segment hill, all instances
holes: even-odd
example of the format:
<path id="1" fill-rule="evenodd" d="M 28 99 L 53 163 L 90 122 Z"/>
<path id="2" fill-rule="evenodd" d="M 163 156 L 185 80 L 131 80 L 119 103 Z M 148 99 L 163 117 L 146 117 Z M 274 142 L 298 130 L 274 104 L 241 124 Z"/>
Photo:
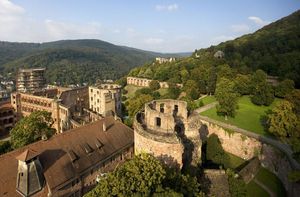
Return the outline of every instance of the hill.
<path id="1" fill-rule="evenodd" d="M 192 56 L 173 63 L 168 63 L 160 65 L 156 65 L 148 64 L 132 70 L 129 75 L 149 78 L 178 83 L 184 83 L 188 78 L 192 79 L 196 75 L 201 76 L 201 80 L 206 81 L 212 70 L 214 72 L 215 68 L 220 65 L 227 64 L 238 72 L 244 74 L 250 73 L 258 69 L 262 69 L 268 74 L 278 76 L 282 79 L 287 78 L 294 80 L 297 87 L 300 87 L 300 10 L 290 15 L 266 26 L 259 30 L 251 34 L 245 35 L 234 40 L 225 42 L 205 49 L 196 50 Z M 214 58 L 214 54 L 221 49 L 225 54 L 223 59 Z M 201 83 L 196 76 L 195 80 Z"/>
<path id="2" fill-rule="evenodd" d="M 234 40 L 225 42 L 218 45 L 210 47 L 210 48 L 197 51 L 198 55 L 202 55 L 208 52 L 212 54 L 217 51 L 220 50 L 224 52 L 226 61 L 231 67 L 238 68 L 250 68 L 251 70 L 262 69 L 270 75 L 278 76 L 281 78 L 289 78 L 295 81 L 298 87 L 300 87 L 300 10 L 292 14 L 268 25 L 259 30 L 254 33 L 243 36 Z"/>
<path id="3" fill-rule="evenodd" d="M 0 42 L 0 72 L 5 73 L 13 72 L 13 77 L 18 68 L 39 67 L 47 67 L 46 75 L 48 82 L 56 82 L 60 84 L 73 84 L 87 82 L 92 83 L 99 79 L 116 79 L 124 75 L 132 68 L 150 61 L 157 56 L 180 56 L 176 54 L 163 54 L 126 47 L 114 45 L 110 43 L 98 40 L 61 40 L 63 41 L 58 41 L 39 44 L 37 43 L 22 43 Z"/>

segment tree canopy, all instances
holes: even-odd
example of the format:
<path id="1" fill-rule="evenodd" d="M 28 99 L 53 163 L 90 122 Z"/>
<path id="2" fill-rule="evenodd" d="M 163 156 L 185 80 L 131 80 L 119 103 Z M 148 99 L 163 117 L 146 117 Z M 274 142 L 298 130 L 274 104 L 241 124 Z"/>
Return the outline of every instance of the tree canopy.
<path id="1" fill-rule="evenodd" d="M 53 120 L 51 116 L 51 113 L 44 111 L 37 111 L 33 112 L 28 116 L 21 119 L 10 132 L 11 138 L 11 142 L 12 146 L 14 149 L 19 148 L 39 140 L 43 137 L 47 137 L 48 138 L 52 136 L 55 132 L 55 129 L 52 128 Z"/>
<path id="2" fill-rule="evenodd" d="M 180 196 L 203 196 L 200 190 L 200 186 L 196 179 L 196 178 L 181 174 L 175 170 L 167 168 L 168 167 L 162 165 L 154 156 L 147 154 L 140 154 L 117 168 L 114 172 L 110 173 L 104 178 L 101 179 L 96 188 L 87 194 L 86 197 L 129 196 L 162 196 L 166 195 L 175 197 Z"/>

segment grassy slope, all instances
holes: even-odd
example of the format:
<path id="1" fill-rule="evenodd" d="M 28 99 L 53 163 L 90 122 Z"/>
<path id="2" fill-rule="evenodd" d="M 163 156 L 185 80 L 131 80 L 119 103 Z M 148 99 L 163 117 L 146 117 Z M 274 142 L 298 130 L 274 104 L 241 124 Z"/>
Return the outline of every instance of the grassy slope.
<path id="1" fill-rule="evenodd" d="M 125 96 L 129 99 L 133 97 L 134 96 L 136 91 L 145 87 L 141 87 L 133 85 L 128 85 L 124 87 L 126 88 L 125 89 L 129 92 L 123 96 Z M 167 94 L 167 90 L 169 89 L 163 88 L 159 89 L 158 91 L 161 95 L 162 96 L 166 94 Z"/>
<path id="2" fill-rule="evenodd" d="M 253 104 L 250 100 L 249 96 L 244 96 L 239 99 L 238 104 L 239 108 L 237 111 L 235 118 L 231 118 L 229 117 L 227 121 L 225 120 L 223 116 L 218 116 L 216 112 L 216 108 L 213 108 L 201 113 L 201 115 L 207 116 L 213 119 L 231 124 L 235 125 L 239 127 L 259 134 L 264 135 L 269 135 L 269 134 L 265 132 L 263 127 L 261 124 L 260 120 L 261 116 L 265 115 L 265 112 L 270 109 L 272 109 L 277 102 L 281 100 L 277 99 L 273 102 L 271 106 L 257 106 Z"/>
<path id="3" fill-rule="evenodd" d="M 227 152 L 226 153 L 228 156 L 229 157 L 229 161 L 227 165 L 228 165 L 228 168 L 235 169 L 241 165 L 246 161 L 244 160 L 243 159 L 239 157 L 234 155 Z"/>
<path id="4" fill-rule="evenodd" d="M 271 190 L 279 196 L 286 196 L 286 193 L 281 181 L 272 173 L 266 169 L 262 167 L 261 167 L 259 171 L 256 176 L 256 177 L 259 181 L 263 183 Z"/>
<path id="5" fill-rule="evenodd" d="M 246 186 L 247 188 L 247 196 L 250 197 L 269 197 L 268 193 L 253 181 L 252 181 Z"/>

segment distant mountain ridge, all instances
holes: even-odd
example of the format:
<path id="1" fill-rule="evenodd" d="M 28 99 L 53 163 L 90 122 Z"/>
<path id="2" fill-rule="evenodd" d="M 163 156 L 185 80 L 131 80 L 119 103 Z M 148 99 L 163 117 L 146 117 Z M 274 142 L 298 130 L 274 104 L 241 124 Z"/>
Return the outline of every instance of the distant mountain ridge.
<path id="1" fill-rule="evenodd" d="M 4 42 L 0 42 L 0 72 L 6 73 L 10 72 L 15 73 L 19 67 L 47 67 L 46 76 L 49 82 L 56 82 L 60 84 L 73 84 L 87 82 L 92 83 L 99 79 L 116 79 L 122 76 L 132 68 L 145 63 L 151 61 L 158 56 L 164 57 L 171 56 L 179 57 L 184 54 L 167 54 L 159 53 L 121 46 L 118 46 L 104 41 L 92 39 L 83 39 L 81 40 L 62 40 L 53 42 L 41 43 L 26 43 Z"/>

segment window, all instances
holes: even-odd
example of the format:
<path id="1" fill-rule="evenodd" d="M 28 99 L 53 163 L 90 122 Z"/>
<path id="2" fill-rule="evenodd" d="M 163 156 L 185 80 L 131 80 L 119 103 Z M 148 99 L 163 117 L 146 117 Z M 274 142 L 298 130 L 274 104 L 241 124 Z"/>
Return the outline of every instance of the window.
<path id="1" fill-rule="evenodd" d="M 162 104 L 164 103 L 160 104 L 160 112 L 163 113 L 164 113 L 164 104 Z"/>
<path id="2" fill-rule="evenodd" d="M 161 118 L 157 117 L 156 118 L 156 126 L 159 127 L 161 126 Z"/>
<path id="3" fill-rule="evenodd" d="M 178 105 L 175 105 L 174 108 L 174 112 L 177 113 L 178 111 Z"/>

